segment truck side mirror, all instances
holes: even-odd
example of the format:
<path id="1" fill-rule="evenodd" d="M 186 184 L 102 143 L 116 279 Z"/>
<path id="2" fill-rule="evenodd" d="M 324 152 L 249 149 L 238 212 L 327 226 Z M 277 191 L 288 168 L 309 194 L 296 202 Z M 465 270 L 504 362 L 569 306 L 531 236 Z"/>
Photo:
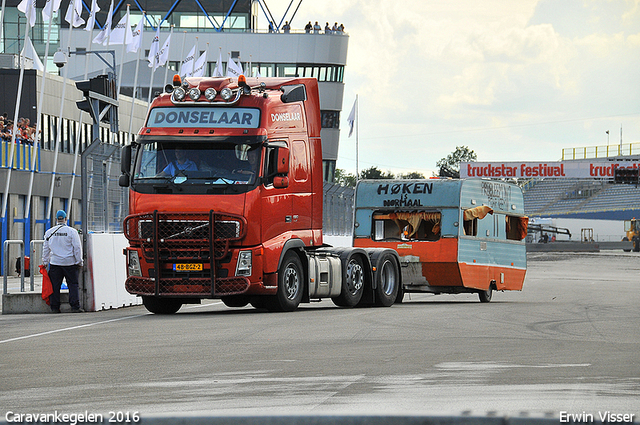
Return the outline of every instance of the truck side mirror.
<path id="1" fill-rule="evenodd" d="M 119 186 L 124 187 L 128 187 L 130 184 L 130 177 L 128 174 L 124 174 L 119 177 Z"/>
<path id="2" fill-rule="evenodd" d="M 121 154 L 121 170 L 122 174 L 129 174 L 131 165 L 132 150 L 132 146 L 130 145 L 126 145 L 122 147 Z"/>
<path id="3" fill-rule="evenodd" d="M 122 187 L 128 187 L 130 183 L 130 171 L 131 167 L 132 147 L 131 145 L 126 145 L 122 147 L 121 154 L 121 172 L 122 174 L 119 179 L 119 185 Z"/>
<path id="4" fill-rule="evenodd" d="M 285 147 L 279 147 L 277 157 L 277 174 L 289 174 L 289 161 L 290 153 L 289 148 Z"/>

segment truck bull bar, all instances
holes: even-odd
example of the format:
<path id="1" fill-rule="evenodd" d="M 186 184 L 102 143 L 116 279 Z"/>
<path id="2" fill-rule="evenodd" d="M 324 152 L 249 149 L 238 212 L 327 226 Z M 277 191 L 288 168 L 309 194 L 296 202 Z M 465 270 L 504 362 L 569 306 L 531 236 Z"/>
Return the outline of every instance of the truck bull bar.
<path id="1" fill-rule="evenodd" d="M 237 276 L 229 277 L 229 271 L 222 268 L 221 263 L 230 259 L 230 244 L 245 237 L 247 225 L 246 219 L 238 215 L 218 213 L 212 210 L 207 213 L 161 212 L 156 211 L 149 213 L 137 214 L 126 217 L 123 224 L 124 234 L 133 248 L 140 248 L 140 253 L 147 264 L 154 264 L 148 271 L 148 276 L 128 276 L 125 285 L 127 291 L 138 295 L 157 296 L 208 296 L 212 298 L 245 293 L 249 289 L 249 278 Z M 196 266 L 184 271 L 178 270 L 178 265 Z"/>

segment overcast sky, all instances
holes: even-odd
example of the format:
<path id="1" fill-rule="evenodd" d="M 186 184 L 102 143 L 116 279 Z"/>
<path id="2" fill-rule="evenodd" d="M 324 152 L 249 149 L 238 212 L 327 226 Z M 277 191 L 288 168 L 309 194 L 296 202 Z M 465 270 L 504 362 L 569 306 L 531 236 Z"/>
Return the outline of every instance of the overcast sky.
<path id="1" fill-rule="evenodd" d="M 620 145 L 620 127 L 624 144 L 640 141 L 640 0 L 329 0 L 303 0 L 291 27 L 300 28 L 309 21 L 343 23 L 350 37 L 346 70 L 338 167 L 355 173 L 355 135 L 349 139 L 347 118 L 357 94 L 359 98 L 359 166 L 361 170 L 374 166 L 397 173 L 420 171 L 430 176 L 436 162 L 464 144 L 477 153 L 479 161 L 556 161 L 562 158 L 562 149 L 608 145 Z M 290 0 L 266 0 L 275 18 L 283 15 Z"/>

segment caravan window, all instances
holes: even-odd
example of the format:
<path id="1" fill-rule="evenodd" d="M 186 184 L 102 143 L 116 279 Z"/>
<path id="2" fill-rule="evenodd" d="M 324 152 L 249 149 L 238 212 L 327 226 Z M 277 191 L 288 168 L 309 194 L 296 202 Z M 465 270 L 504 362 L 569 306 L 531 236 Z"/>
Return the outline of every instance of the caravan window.
<path id="1" fill-rule="evenodd" d="M 404 240 L 435 241 L 440 239 L 441 229 L 441 212 L 398 212 L 396 213 L 374 213 L 373 218 L 373 240 L 379 241 L 386 240 Z"/>
<path id="2" fill-rule="evenodd" d="M 477 207 L 471 208 L 464 210 L 463 215 L 463 229 L 464 235 L 471 236 L 478 236 L 478 231 L 479 221 L 485 218 L 489 214 L 493 214 L 493 209 L 487 206 L 479 206 Z"/>
<path id="3" fill-rule="evenodd" d="M 506 215 L 506 236 L 508 240 L 515 240 L 519 241 L 525 239 L 527 235 L 528 223 L 528 217 L 522 217 L 510 216 Z"/>

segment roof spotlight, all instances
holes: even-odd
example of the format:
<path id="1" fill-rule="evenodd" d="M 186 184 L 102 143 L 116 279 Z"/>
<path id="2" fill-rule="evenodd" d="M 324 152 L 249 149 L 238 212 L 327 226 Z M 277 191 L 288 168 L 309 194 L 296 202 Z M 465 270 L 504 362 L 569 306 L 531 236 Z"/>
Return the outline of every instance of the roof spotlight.
<path id="1" fill-rule="evenodd" d="M 205 98 L 209 101 L 213 101 L 216 95 L 217 95 L 217 91 L 213 88 L 209 87 L 211 88 L 207 88 L 204 93 Z"/>
<path id="2" fill-rule="evenodd" d="M 227 101 L 231 99 L 232 95 L 232 90 L 227 87 L 226 87 L 222 89 L 220 93 L 223 100 Z"/>
<path id="3" fill-rule="evenodd" d="M 185 90 L 181 87 L 175 87 L 172 94 L 173 99 L 177 101 L 181 101 L 185 98 L 186 94 Z"/>
<path id="4" fill-rule="evenodd" d="M 189 88 L 188 95 L 192 100 L 197 101 L 201 94 L 201 92 L 198 88 L 194 87 L 190 89 Z"/>

